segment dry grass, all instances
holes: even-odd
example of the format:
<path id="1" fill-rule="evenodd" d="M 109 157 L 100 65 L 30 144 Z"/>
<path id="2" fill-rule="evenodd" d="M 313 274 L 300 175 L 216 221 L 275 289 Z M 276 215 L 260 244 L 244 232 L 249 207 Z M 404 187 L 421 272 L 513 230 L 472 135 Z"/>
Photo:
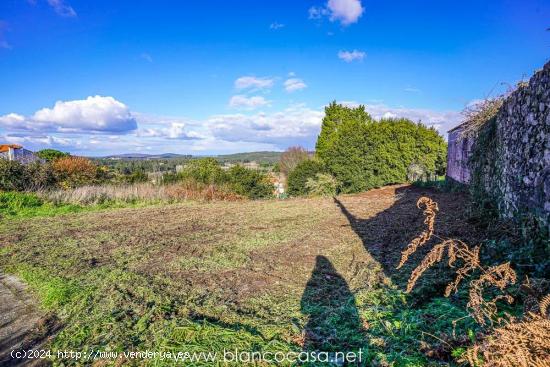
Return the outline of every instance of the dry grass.
<path id="1" fill-rule="evenodd" d="M 154 202 L 175 202 L 187 200 L 196 200 L 207 201 L 214 200 L 231 201 L 243 199 L 239 195 L 235 194 L 224 188 L 213 185 L 200 185 L 196 183 L 187 183 L 167 185 L 156 185 L 145 183 L 140 184 L 126 185 L 122 186 L 118 185 L 84 186 L 72 189 L 49 191 L 44 191 L 38 194 L 43 198 L 56 204 L 63 204 L 67 203 L 80 205 L 99 204 L 110 201 L 127 202 L 145 201 Z"/>

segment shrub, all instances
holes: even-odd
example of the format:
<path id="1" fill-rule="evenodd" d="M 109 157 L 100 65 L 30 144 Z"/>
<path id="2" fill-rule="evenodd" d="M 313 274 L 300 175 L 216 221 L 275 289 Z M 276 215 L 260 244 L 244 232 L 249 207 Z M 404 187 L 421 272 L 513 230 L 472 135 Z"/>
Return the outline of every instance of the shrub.
<path id="1" fill-rule="evenodd" d="M 315 196 L 332 196 L 336 195 L 338 187 L 338 182 L 334 177 L 329 174 L 317 173 L 315 178 L 309 178 L 306 182 L 306 188 L 309 194 Z"/>
<path id="2" fill-rule="evenodd" d="M 0 190 L 9 191 L 19 191 L 25 189 L 26 175 L 25 166 L 17 161 L 9 161 L 5 159 L 0 159 Z"/>
<path id="3" fill-rule="evenodd" d="M 129 184 L 148 182 L 148 177 L 146 173 L 142 171 L 135 171 L 131 173 L 123 176 L 123 182 Z"/>
<path id="4" fill-rule="evenodd" d="M 16 161 L 9 161 L 4 159 L 0 159 L 0 190 L 9 191 L 16 191 L 35 190 L 47 188 L 56 185 L 56 179 L 54 173 L 50 164 L 45 164 L 38 162 L 34 162 L 26 165 Z"/>
<path id="5" fill-rule="evenodd" d="M 320 161 L 308 159 L 299 163 L 293 171 L 289 174 L 287 182 L 289 195 L 297 196 L 304 195 L 308 194 L 308 190 L 306 186 L 306 182 L 311 178 L 315 178 L 318 173 L 324 173 L 325 169 L 324 165 Z"/>
<path id="6" fill-rule="evenodd" d="M 214 158 L 200 158 L 202 159 L 191 160 L 184 168 L 180 175 L 183 180 L 192 180 L 204 184 L 217 184 L 222 183 L 226 180 L 224 172 L 218 163 Z"/>
<path id="7" fill-rule="evenodd" d="M 89 159 L 82 157 L 77 157 L 69 156 L 67 157 L 59 158 L 52 163 L 54 172 L 55 172 L 57 179 L 61 186 L 66 188 L 70 187 L 72 188 L 89 184 L 94 183 L 97 177 L 98 167 Z"/>
<path id="8" fill-rule="evenodd" d="M 294 147 L 290 147 L 281 155 L 279 163 L 279 171 L 288 177 L 289 173 L 294 170 L 299 163 L 309 158 L 307 151 L 301 147 L 298 146 Z"/>
<path id="9" fill-rule="evenodd" d="M 267 176 L 255 170 L 249 169 L 239 165 L 237 165 L 230 168 L 227 174 L 227 179 L 232 190 L 237 194 L 253 199 L 266 198 L 272 196 L 274 190 L 273 186 L 269 181 Z"/>
<path id="10" fill-rule="evenodd" d="M 36 153 L 37 156 L 49 162 L 60 158 L 67 157 L 71 154 L 63 152 L 53 149 L 44 149 L 37 152 Z"/>
<path id="11" fill-rule="evenodd" d="M 25 190 L 37 191 L 38 190 L 45 189 L 53 187 L 57 184 L 57 180 L 52 165 L 49 163 L 34 162 L 29 164 L 25 165 L 26 175 L 26 179 Z"/>

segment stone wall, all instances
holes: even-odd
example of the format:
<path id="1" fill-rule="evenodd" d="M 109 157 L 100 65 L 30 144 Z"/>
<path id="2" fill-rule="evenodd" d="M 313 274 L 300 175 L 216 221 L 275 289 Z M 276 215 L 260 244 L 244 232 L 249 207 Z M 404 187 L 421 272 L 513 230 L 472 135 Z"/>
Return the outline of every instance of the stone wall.
<path id="1" fill-rule="evenodd" d="M 461 126 L 449 131 L 448 176 L 461 183 L 470 183 L 471 189 L 494 201 L 500 214 L 504 217 L 513 217 L 518 215 L 529 214 L 541 220 L 546 229 L 550 224 L 550 61 L 530 79 L 529 83 L 524 83 L 508 96 L 495 118 L 485 124 L 475 138 L 459 139 Z"/>
<path id="2" fill-rule="evenodd" d="M 548 225 L 550 221 L 550 62 L 532 77 L 527 85 L 522 85 L 506 99 L 496 118 L 496 166 L 499 174 L 495 177 L 488 177 L 486 181 L 488 189 L 498 194 L 499 209 L 502 214 L 508 217 L 528 211 L 540 218 Z"/>

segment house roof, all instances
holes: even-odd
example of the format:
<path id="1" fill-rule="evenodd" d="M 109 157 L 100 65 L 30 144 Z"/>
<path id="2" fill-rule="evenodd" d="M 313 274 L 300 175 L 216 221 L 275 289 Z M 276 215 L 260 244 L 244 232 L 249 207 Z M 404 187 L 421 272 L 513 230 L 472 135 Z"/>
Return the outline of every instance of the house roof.
<path id="1" fill-rule="evenodd" d="M 456 126 L 453 128 L 447 131 L 449 133 L 454 131 L 457 130 L 464 128 L 464 125 L 467 123 L 463 123 L 459 124 L 458 126 Z"/>
<path id="2" fill-rule="evenodd" d="M 21 149 L 22 147 L 21 145 L 15 144 L 0 144 L 0 152 L 6 152 L 10 149 L 8 148 L 17 149 Z"/>

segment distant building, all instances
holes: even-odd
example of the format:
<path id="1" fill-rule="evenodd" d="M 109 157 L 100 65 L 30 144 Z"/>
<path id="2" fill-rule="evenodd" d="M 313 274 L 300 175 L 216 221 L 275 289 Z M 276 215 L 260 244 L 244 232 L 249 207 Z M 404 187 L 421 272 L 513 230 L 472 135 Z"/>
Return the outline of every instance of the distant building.
<path id="1" fill-rule="evenodd" d="M 161 172 L 149 172 L 147 173 L 148 179 L 149 181 L 154 184 L 161 184 L 163 181 L 163 173 Z"/>
<path id="2" fill-rule="evenodd" d="M 284 175 L 280 173 L 269 172 L 268 177 L 269 181 L 273 184 L 274 189 L 273 194 L 278 198 L 283 198 L 285 195 L 285 186 L 286 181 Z"/>
<path id="3" fill-rule="evenodd" d="M 30 163 L 37 161 L 42 161 L 36 154 L 29 150 L 25 149 L 20 145 L 14 144 L 2 144 L 0 147 L 0 158 L 9 160 L 10 161 L 17 161 L 25 164 Z"/>
<path id="4" fill-rule="evenodd" d="M 235 166 L 235 164 L 228 162 L 226 162 L 220 167 L 224 170 L 228 170 L 234 166 Z"/>
<path id="5" fill-rule="evenodd" d="M 259 169 L 260 167 L 260 165 L 255 161 L 250 161 L 252 162 L 247 162 L 243 163 L 243 165 L 245 168 L 254 169 Z"/>

